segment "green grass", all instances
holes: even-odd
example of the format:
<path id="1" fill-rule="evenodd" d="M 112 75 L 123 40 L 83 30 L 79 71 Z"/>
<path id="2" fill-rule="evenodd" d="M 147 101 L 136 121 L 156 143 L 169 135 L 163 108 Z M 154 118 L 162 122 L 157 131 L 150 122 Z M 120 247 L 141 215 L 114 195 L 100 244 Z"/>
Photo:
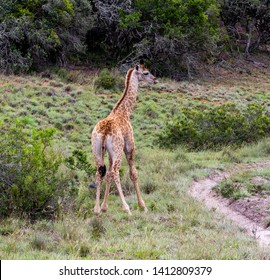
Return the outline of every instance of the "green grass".
<path id="1" fill-rule="evenodd" d="M 216 187 L 216 191 L 223 196 L 228 198 L 237 199 L 263 193 L 265 195 L 270 195 L 270 172 L 269 168 L 261 168 L 259 169 L 249 170 L 238 172 L 234 174 L 228 179 L 224 180 Z"/>
<path id="2" fill-rule="evenodd" d="M 207 209 L 188 195 L 188 189 L 193 181 L 209 175 L 217 169 L 224 170 L 236 162 L 251 162 L 265 160 L 270 154 L 269 138 L 259 143 L 238 149 L 226 148 L 218 152 L 207 151 L 199 152 L 187 152 L 183 146 L 174 151 L 159 150 L 154 143 L 157 134 L 164 126 L 168 120 L 179 112 L 179 107 L 203 103 L 210 106 L 228 101 L 237 102 L 266 102 L 269 91 L 269 78 L 266 74 L 263 78 L 243 79 L 236 81 L 199 81 L 192 83 L 183 82 L 179 83 L 161 79 L 160 85 L 142 85 L 138 94 L 138 100 L 132 116 L 137 151 L 136 160 L 142 194 L 149 211 L 145 213 L 138 209 L 136 196 L 130 181 L 127 162 L 123 160 L 122 173 L 122 182 L 127 201 L 131 208 L 132 214 L 131 218 L 122 212 L 115 185 L 111 189 L 108 212 L 96 217 L 92 211 L 95 201 L 95 190 L 87 188 L 92 178 L 87 181 L 83 175 L 78 184 L 77 208 L 74 212 L 70 211 L 61 214 L 54 220 L 41 220 L 31 223 L 27 220 L 10 217 L 0 221 L 0 259 L 7 259 L 270 259 L 270 252 L 269 248 L 262 248 L 250 237 L 236 225 L 214 211 Z M 63 153 L 67 155 L 75 148 L 87 151 L 91 161 L 90 144 L 90 133 L 96 122 L 107 115 L 120 96 L 121 91 L 99 91 L 94 87 L 96 76 L 85 78 L 76 73 L 76 77 L 60 79 L 57 75 L 51 80 L 33 76 L 0 76 L 0 120 L 23 116 L 28 118 L 28 126 L 48 127 L 55 126 L 58 130 L 55 145 Z M 77 82 L 66 82 L 71 79 Z"/>
<path id="3" fill-rule="evenodd" d="M 122 212 L 119 198 L 116 194 L 116 188 L 113 186 L 109 200 L 109 211 L 97 218 L 93 213 L 92 209 L 94 205 L 94 190 L 88 190 L 86 186 L 81 186 L 81 205 L 77 212 L 65 214 L 55 221 L 42 220 L 32 224 L 27 221 L 10 218 L 1 222 L 0 237 L 0 259 L 268 259 L 270 254 L 269 250 L 260 248 L 255 241 L 231 222 L 214 212 L 206 209 L 187 195 L 187 191 L 193 179 L 205 177 L 217 168 L 224 169 L 226 166 L 216 153 L 185 153 L 182 149 L 176 153 L 149 149 L 139 151 L 137 163 L 143 196 L 149 209 L 148 213 L 141 212 L 138 208 L 135 194 L 131 188 L 126 198 L 133 212 L 131 218 Z M 148 188 L 150 182 L 153 186 Z M 125 183 L 124 189 L 128 191 Z"/>

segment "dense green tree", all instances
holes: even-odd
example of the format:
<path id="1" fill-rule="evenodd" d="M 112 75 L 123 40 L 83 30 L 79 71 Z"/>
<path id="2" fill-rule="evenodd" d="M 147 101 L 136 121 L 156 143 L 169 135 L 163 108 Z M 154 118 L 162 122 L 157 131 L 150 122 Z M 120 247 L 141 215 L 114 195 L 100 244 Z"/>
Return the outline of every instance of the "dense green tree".
<path id="1" fill-rule="evenodd" d="M 14 0 L 5 0 L 0 6 L 0 68 L 7 72 L 28 70 L 31 66 L 36 66 L 51 62 L 65 64 L 67 60 L 67 58 L 82 51 L 84 46 L 84 40 L 87 30 L 91 27 L 93 20 L 91 5 L 88 0 Z"/>
<path id="2" fill-rule="evenodd" d="M 196 68 L 196 64 L 202 56 L 203 51 L 206 56 L 210 53 L 214 51 L 218 34 L 218 7 L 215 0 L 154 0 L 144 1 L 140 0 L 130 1 L 93 0 L 94 7 L 101 32 L 90 34 L 95 38 L 90 41 L 99 41 L 105 53 L 122 64 L 128 65 L 142 56 L 148 57 L 152 64 L 152 70 L 178 79 L 183 72 L 187 72 L 191 75 L 192 70 Z"/>
<path id="3" fill-rule="evenodd" d="M 85 57 L 93 61 L 98 60 L 103 67 L 105 63 L 120 66 L 125 69 L 136 62 L 142 57 L 147 58 L 152 72 L 159 75 L 168 76 L 177 79 L 187 76 L 191 77 L 198 72 L 201 66 L 216 56 L 223 45 L 228 44 L 233 51 L 235 46 L 244 51 L 247 56 L 260 45 L 270 43 L 270 0 L 262 0 L 150 0 L 146 1 L 142 0 L 0 0 L 0 68 L 6 72 L 24 71 L 51 63 L 63 66 L 69 63 L 85 61 Z"/>
<path id="4" fill-rule="evenodd" d="M 244 50 L 246 56 L 247 56 L 261 45 L 270 43 L 270 0 L 248 0 L 244 1 L 234 0 L 220 0 L 221 8 L 221 18 L 224 23 L 230 37 L 231 41 L 237 47 Z"/>

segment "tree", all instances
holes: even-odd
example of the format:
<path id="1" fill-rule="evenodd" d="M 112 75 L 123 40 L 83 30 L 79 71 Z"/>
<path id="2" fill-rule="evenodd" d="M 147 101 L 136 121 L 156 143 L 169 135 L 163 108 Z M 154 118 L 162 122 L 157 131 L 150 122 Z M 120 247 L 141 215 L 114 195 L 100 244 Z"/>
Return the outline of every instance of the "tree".
<path id="1" fill-rule="evenodd" d="M 214 51 L 218 34 L 218 8 L 215 0 L 209 0 L 205 1 L 199 0 L 150 0 L 146 1 L 138 0 L 133 1 L 107 0 L 103 1 L 99 0 L 93 0 L 94 10 L 97 16 L 98 32 L 94 30 L 90 31 L 90 42 L 97 42 L 102 46 L 104 54 L 123 66 L 133 63 L 143 56 L 149 59 L 152 64 L 152 71 L 161 73 L 168 76 L 179 79 L 182 72 L 187 72 L 191 75 L 192 69 L 196 68 L 196 63 L 204 52 L 206 56 Z M 94 51 L 93 45 L 90 45 L 90 49 Z"/>
<path id="2" fill-rule="evenodd" d="M 270 42 L 270 0 L 248 0 L 244 1 L 234 0 L 221 0 L 221 18 L 224 23 L 230 37 L 237 47 L 241 47 L 244 46 L 244 52 L 247 58 L 252 51 L 256 50 L 260 45 L 267 44 Z"/>
<path id="3" fill-rule="evenodd" d="M 1 4 L 0 9 L 0 68 L 6 72 L 19 71 L 25 71 L 34 66 L 35 67 L 52 62 L 64 65 L 70 56 L 78 53 L 83 50 L 85 37 L 87 31 L 93 23 L 93 16 L 90 2 L 87 0 L 24 0 L 8 0 Z"/>

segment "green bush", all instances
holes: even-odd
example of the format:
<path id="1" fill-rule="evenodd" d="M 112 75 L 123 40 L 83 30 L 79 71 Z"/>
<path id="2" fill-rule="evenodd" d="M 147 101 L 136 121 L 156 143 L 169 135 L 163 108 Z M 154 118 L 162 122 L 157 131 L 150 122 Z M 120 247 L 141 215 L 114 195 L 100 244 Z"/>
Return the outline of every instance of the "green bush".
<path id="1" fill-rule="evenodd" d="M 87 159 L 87 156 L 85 152 L 81 150 L 75 150 L 71 153 L 73 154 L 70 156 L 65 160 L 66 162 L 67 167 L 73 170 L 79 170 L 83 171 L 89 176 L 95 174 L 96 170 L 89 162 Z"/>
<path id="2" fill-rule="evenodd" d="M 116 80 L 114 76 L 112 76 L 108 70 L 109 69 L 104 69 L 100 72 L 99 76 L 95 82 L 96 87 L 99 88 L 110 89 L 114 88 L 116 84 Z"/>
<path id="3" fill-rule="evenodd" d="M 63 158 L 53 149 L 51 143 L 55 130 L 51 128 L 44 130 L 27 129 L 25 123 L 21 121 L 16 121 L 13 125 L 0 123 L 0 140 L 1 144 L 0 149 L 0 216 L 7 216 L 11 214 L 22 216 L 26 216 L 32 219 L 49 216 L 53 215 L 57 209 L 57 201 L 63 188 L 63 181 L 58 174 L 59 168 Z"/>
<path id="4" fill-rule="evenodd" d="M 255 142 L 262 138 L 270 135 L 270 118 L 261 105 L 254 104 L 250 104 L 246 107 L 238 107 L 234 104 L 228 104 L 203 110 L 200 108 L 193 108 L 182 109 L 180 113 L 175 119 L 168 123 L 158 137 L 158 142 L 161 147 L 169 148 L 173 148 L 180 144 L 185 145 L 190 149 L 200 150 L 205 149 L 218 149 L 223 146 L 234 145 L 238 146 L 244 143 L 248 143 Z"/>

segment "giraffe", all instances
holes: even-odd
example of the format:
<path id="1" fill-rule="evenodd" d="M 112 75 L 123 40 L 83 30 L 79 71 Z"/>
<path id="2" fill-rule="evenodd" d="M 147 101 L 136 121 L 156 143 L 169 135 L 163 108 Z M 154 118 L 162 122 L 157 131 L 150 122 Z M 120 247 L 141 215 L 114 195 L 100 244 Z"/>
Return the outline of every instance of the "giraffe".
<path id="1" fill-rule="evenodd" d="M 96 176 L 96 201 L 94 211 L 97 215 L 108 210 L 108 199 L 110 188 L 112 181 L 115 183 L 121 200 L 123 210 L 127 213 L 131 215 L 130 209 L 125 199 L 122 189 L 120 180 L 119 171 L 121 165 L 123 152 L 125 153 L 129 166 L 129 174 L 134 186 L 136 193 L 139 207 L 147 213 L 147 208 L 141 195 L 138 183 L 138 176 L 134 161 L 135 149 L 133 131 L 130 121 L 130 116 L 136 100 L 139 81 L 145 81 L 151 83 L 157 83 L 156 79 L 145 67 L 142 60 L 140 64 L 135 67 L 128 70 L 125 82 L 125 88 L 122 96 L 116 104 L 109 115 L 97 123 L 92 132 L 91 140 L 92 144 L 92 151 L 94 156 L 97 169 Z M 104 198 L 100 208 L 100 192 L 102 180 L 106 173 L 106 186 Z M 107 172 L 104 163 L 104 155 L 107 150 L 109 161 L 109 167 Z"/>

